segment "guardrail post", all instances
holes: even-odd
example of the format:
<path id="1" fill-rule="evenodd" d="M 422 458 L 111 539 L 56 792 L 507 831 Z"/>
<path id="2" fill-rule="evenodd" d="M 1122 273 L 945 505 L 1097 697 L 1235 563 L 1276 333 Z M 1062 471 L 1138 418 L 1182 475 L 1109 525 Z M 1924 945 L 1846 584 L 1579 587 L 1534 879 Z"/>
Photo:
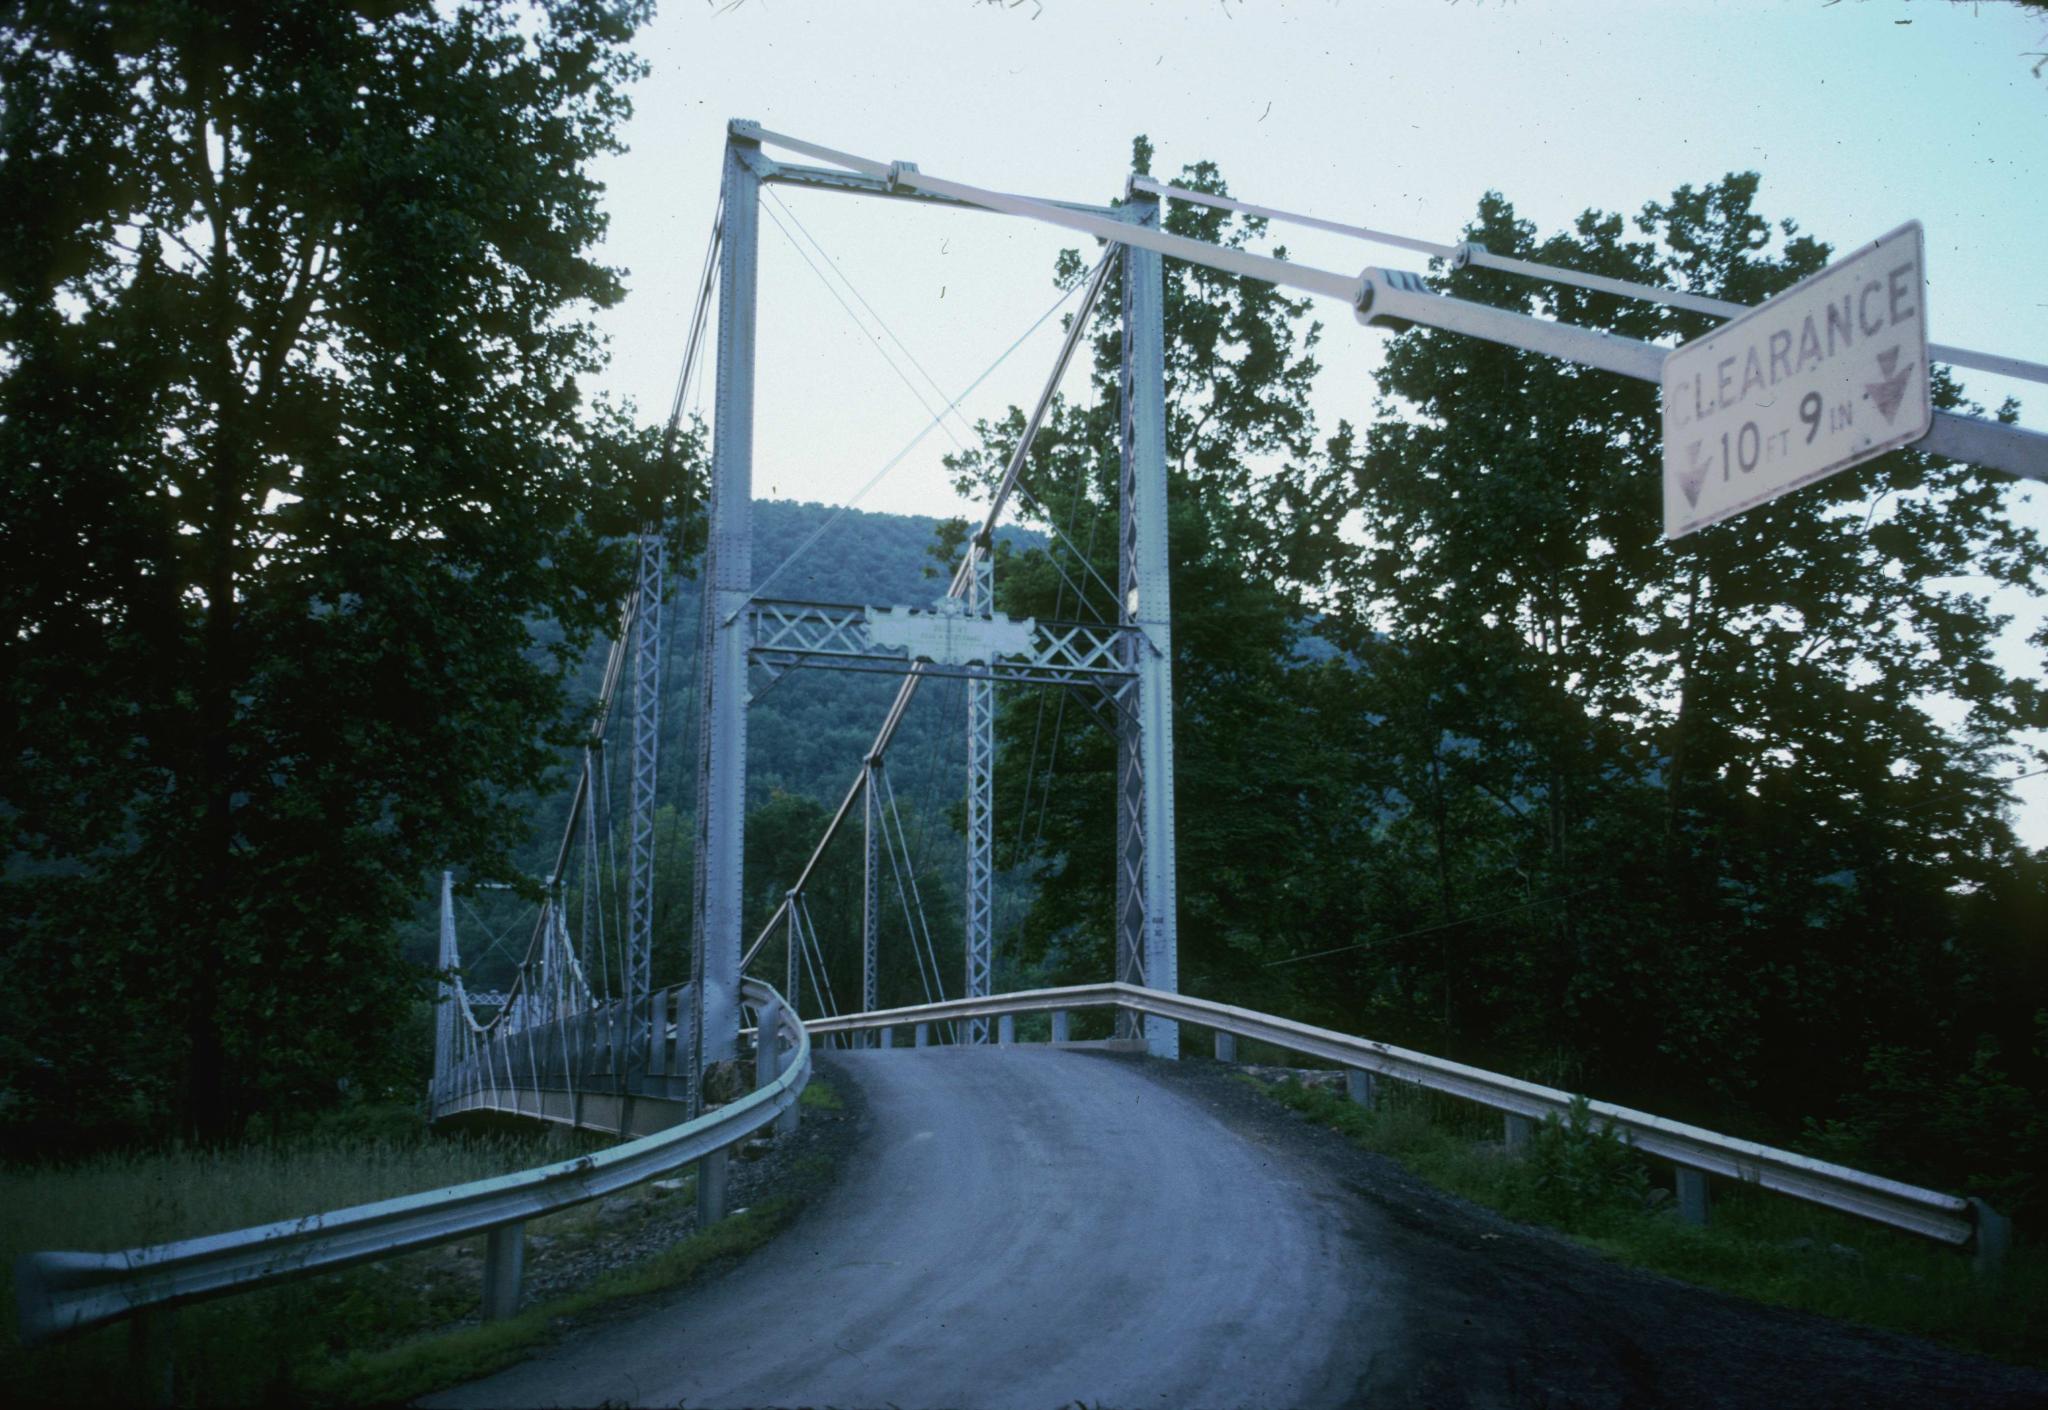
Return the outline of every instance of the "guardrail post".
<path id="1" fill-rule="evenodd" d="M 879 1047 L 883 1049 L 892 1049 L 894 1045 L 894 1029 L 890 1027 L 884 1027 L 879 1030 Z"/>
<path id="2" fill-rule="evenodd" d="M 1710 1201 L 1709 1178 L 1707 1172 L 1681 1165 L 1675 1167 L 1677 1212 L 1681 1221 L 1690 1225 L 1703 1226 L 1708 1222 Z"/>
<path id="3" fill-rule="evenodd" d="M 1346 1092 L 1350 1101 L 1367 1110 L 1375 1110 L 1377 1103 L 1377 1086 L 1374 1074 L 1362 1069 L 1346 1069 Z"/>
<path id="4" fill-rule="evenodd" d="M 2003 1271 L 2011 1236 L 2011 1221 L 1980 1198 L 1968 1197 L 1974 1222 L 1972 1269 L 1980 1277 L 1998 1277 Z"/>
<path id="5" fill-rule="evenodd" d="M 1070 1014 L 1068 1010 L 1060 1009 L 1054 1011 L 1051 1016 L 1052 1028 L 1052 1044 L 1064 1044 L 1070 1042 Z"/>
<path id="6" fill-rule="evenodd" d="M 928 1046 L 929 1042 L 929 1023 L 921 1022 L 915 1025 L 914 1034 L 914 1046 L 920 1048 Z"/>
<path id="7" fill-rule="evenodd" d="M 754 1085 L 757 1090 L 770 1084 L 779 1076 L 780 1066 L 779 1039 L 779 1018 L 775 1011 L 758 1012 L 755 1034 L 755 1060 Z"/>
<path id="8" fill-rule="evenodd" d="M 800 1123 L 800 1100 L 792 1102 L 775 1120 L 774 1131 L 777 1137 L 793 1136 L 798 1130 Z M 781 1069 L 781 1059 L 779 1055 L 780 1028 L 784 1018 L 784 1011 L 778 1009 L 775 1020 L 775 1035 L 770 1041 L 778 1050 L 776 1061 L 776 1070 L 779 1076 Z M 790 1021 L 799 1022 L 792 1013 Z"/>
<path id="9" fill-rule="evenodd" d="M 727 1205 L 727 1180 L 729 1164 L 729 1150 L 721 1148 L 708 1154 L 697 1163 L 697 1216 L 699 1232 L 707 1229 L 725 1217 Z"/>
<path id="10" fill-rule="evenodd" d="M 998 1042 L 1003 1045 L 1010 1045 L 1015 1043 L 1015 1018 L 1013 1014 L 1006 1013 L 999 1015 L 998 1028 Z"/>
<path id="11" fill-rule="evenodd" d="M 1516 1113 L 1504 1113 L 1504 1145 L 1509 1154 L 1518 1154 L 1525 1150 L 1533 1132 L 1533 1123 L 1529 1117 Z"/>
<path id="12" fill-rule="evenodd" d="M 484 1270 L 483 1319 L 489 1321 L 510 1317 L 516 1313 L 521 1295 L 525 1246 L 524 1222 L 520 1221 L 495 1227 L 487 1231 Z"/>
<path id="13" fill-rule="evenodd" d="M 1215 1060 L 1220 1063 L 1235 1063 L 1237 1059 L 1237 1035 L 1223 1030 L 1216 1030 L 1214 1034 L 1214 1050 Z"/>

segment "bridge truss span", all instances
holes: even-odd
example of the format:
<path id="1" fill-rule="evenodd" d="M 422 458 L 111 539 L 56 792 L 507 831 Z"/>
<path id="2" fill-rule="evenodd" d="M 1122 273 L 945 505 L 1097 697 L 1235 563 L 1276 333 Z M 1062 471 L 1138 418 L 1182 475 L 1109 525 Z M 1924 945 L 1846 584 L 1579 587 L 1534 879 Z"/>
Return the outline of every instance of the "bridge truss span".
<path id="1" fill-rule="evenodd" d="M 923 676 L 1028 685 L 1097 686 L 1114 701 L 1137 676 L 1125 643 L 1139 632 L 1133 625 L 995 620 L 1019 628 L 1021 650 L 955 653 L 951 656 L 913 655 L 903 646 L 876 641 L 876 608 L 765 599 L 752 605 L 753 637 L 748 656 L 772 683 L 791 670 L 814 668 L 885 673 L 901 677 L 914 661 Z M 955 616 L 954 620 L 970 625 L 978 619 Z"/>

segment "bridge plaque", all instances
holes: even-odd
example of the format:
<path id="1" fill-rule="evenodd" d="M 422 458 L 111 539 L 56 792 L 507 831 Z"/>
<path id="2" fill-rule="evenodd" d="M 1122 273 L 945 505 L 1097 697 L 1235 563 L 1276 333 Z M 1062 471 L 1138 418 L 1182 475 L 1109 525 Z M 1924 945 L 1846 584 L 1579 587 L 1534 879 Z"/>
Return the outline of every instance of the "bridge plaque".
<path id="1" fill-rule="evenodd" d="M 940 598 L 932 611 L 897 607 L 867 610 L 868 639 L 877 647 L 903 649 L 912 660 L 928 661 L 938 665 L 992 664 L 999 658 L 1031 655 L 1036 619 L 986 618 L 968 614 L 960 598 Z"/>
<path id="2" fill-rule="evenodd" d="M 1755 308 L 1670 353 L 1662 371 L 1663 476 L 1665 538 L 1673 540 L 1923 437 L 1932 425 L 1926 318 L 1924 235 L 1919 221 L 1911 221 Z"/>

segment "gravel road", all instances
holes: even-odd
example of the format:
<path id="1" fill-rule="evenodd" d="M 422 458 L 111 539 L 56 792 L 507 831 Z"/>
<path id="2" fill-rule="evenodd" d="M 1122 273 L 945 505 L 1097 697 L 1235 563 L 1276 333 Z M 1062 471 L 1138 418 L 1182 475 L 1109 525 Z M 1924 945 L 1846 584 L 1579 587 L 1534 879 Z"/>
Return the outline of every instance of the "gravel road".
<path id="1" fill-rule="evenodd" d="M 868 1116 L 839 1184 L 788 1231 L 737 1269 L 645 1314 L 581 1332 L 531 1362 L 432 1401 L 447 1406 L 584 1405 L 926 1407 L 1344 1406 L 1461 1410 L 1651 1410 L 1662 1406 L 1784 1410 L 2048 1406 L 2048 1376 L 1903 1337 L 1746 1302 L 1617 1265 L 1558 1236 L 1516 1225 L 1440 1192 L 1261 1096 L 1210 1062 L 1164 1064 L 1097 1052 L 1023 1047 L 834 1053 L 834 1074 L 859 1085 Z"/>
<path id="2" fill-rule="evenodd" d="M 512 1370 L 435 1399 L 435 1405 L 901 1406 L 1052 1407 L 1079 1401 L 1109 1406 L 1348 1404 L 1372 1359 L 1398 1339 L 1398 1286 L 1358 1243 L 1357 1202 L 1316 1165 L 1247 1142 L 1199 1101 L 1152 1080 L 1143 1064 L 1039 1047 L 910 1049 L 833 1054 L 834 1069 L 863 1089 L 871 1127 L 836 1189 L 786 1233 L 738 1269 L 637 1320 L 596 1329 Z"/>

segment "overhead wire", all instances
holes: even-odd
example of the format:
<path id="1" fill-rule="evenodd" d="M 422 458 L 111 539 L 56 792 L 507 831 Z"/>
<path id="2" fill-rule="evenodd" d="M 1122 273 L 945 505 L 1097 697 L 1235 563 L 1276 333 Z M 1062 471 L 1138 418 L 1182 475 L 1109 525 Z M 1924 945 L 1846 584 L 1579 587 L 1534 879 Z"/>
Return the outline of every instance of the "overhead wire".
<path id="1" fill-rule="evenodd" d="M 1336 222 L 1296 212 L 1289 212 L 1140 177 L 1134 179 L 1135 188 L 1175 200 L 1323 230 L 1359 239 L 1404 248 L 1451 262 L 1454 266 L 1462 262 L 1544 282 L 1558 283 L 1730 319 L 1752 312 L 1753 305 L 1496 254 L 1471 241 L 1449 245 Z M 1928 343 L 1928 355 L 1934 360 L 2034 382 L 2048 382 L 2048 364 L 1946 344 Z"/>
<path id="2" fill-rule="evenodd" d="M 772 583 L 832 528 L 941 424 L 944 411 L 955 408 L 982 385 L 1072 297 L 1076 290 L 1069 288 L 1048 308 L 981 373 L 903 446 L 876 471 L 845 504 L 839 506 L 819 525 L 724 618 L 728 625 Z"/>
<path id="3" fill-rule="evenodd" d="M 920 945 L 916 923 L 912 916 L 902 866 L 898 861 L 890 824 L 883 811 L 885 804 L 878 798 L 875 804 L 877 822 L 905 919 L 906 931 L 921 987 L 927 1004 L 934 1001 L 932 986 L 926 974 L 923 949 Z"/>
<path id="4" fill-rule="evenodd" d="M 1030 815 L 1030 802 L 1034 784 L 1046 708 L 1047 691 L 1043 687 L 1037 691 L 1037 696 L 1031 753 L 1025 774 L 1023 796 L 1018 809 L 1019 826 L 1011 863 L 1013 868 L 1022 857 L 1025 828 Z M 1077 458 L 1077 467 L 1081 472 L 1075 494 L 1069 499 L 1067 533 L 1062 536 L 1062 542 L 1072 545 L 1071 533 L 1085 487 L 1086 459 Z M 1071 581 L 1067 574 L 1060 572 L 1060 584 L 1055 594 L 1054 619 L 1060 619 L 1063 609 L 1063 595 Z M 1077 590 L 1076 613 L 1081 610 L 1080 595 Z M 1112 590 L 1110 597 L 1113 605 L 1116 596 Z M 1065 693 L 1061 691 L 1061 704 L 1063 708 Z M 1046 517 L 1050 524 L 1051 515 L 1047 512 Z"/>
<path id="5" fill-rule="evenodd" d="M 931 934 L 928 915 L 925 911 L 917 881 L 915 866 L 907 869 L 911 892 L 920 916 L 924 918 L 925 942 L 934 978 L 934 986 L 941 1001 L 945 998 L 945 989 L 934 940 Z M 883 783 L 889 797 L 890 812 L 896 816 L 898 838 L 907 861 L 910 854 L 910 843 L 904 831 L 899 807 L 896 802 L 892 780 L 884 772 Z M 949 1020 L 946 1027 L 949 1042 L 957 1039 L 957 1027 Z"/>
<path id="6" fill-rule="evenodd" d="M 899 888 L 907 877 L 910 898 L 905 907 L 914 905 L 916 919 L 911 928 L 913 951 L 917 948 L 920 926 L 924 950 L 929 957 L 932 971 L 932 982 L 927 988 L 928 993 L 935 991 L 937 998 L 944 999 L 945 993 L 942 972 L 939 967 L 928 914 L 925 910 L 911 857 L 909 840 L 904 830 L 900 807 L 896 801 L 892 781 L 884 771 L 881 775 L 886 796 L 885 837 L 888 822 L 893 819 L 897 843 L 901 846 L 903 862 L 899 878 Z"/>
<path id="7" fill-rule="evenodd" d="M 861 321 L 833 283 L 818 266 L 772 210 L 764 206 L 763 211 L 789 243 L 791 247 L 824 286 L 847 316 L 868 340 L 889 367 L 904 384 L 928 416 L 938 419 L 940 427 L 954 443 L 956 447 L 965 450 L 965 445 L 944 418 L 950 410 L 957 418 L 958 414 L 951 405 L 939 411 L 934 410 L 922 391 L 891 355 L 886 347 Z M 848 287 L 857 299 L 861 297 L 848 280 Z M 939 394 L 943 399 L 944 393 L 941 389 Z M 867 301 L 860 299 L 864 306 Z M 824 253 L 820 246 L 820 254 Z M 781 205 L 778 199 L 776 205 Z"/>
<path id="8" fill-rule="evenodd" d="M 874 307 L 860 292 L 858 288 L 822 243 L 805 227 L 795 211 L 785 204 L 772 187 L 763 187 L 764 191 L 817 250 L 819 254 L 840 278 L 854 297 L 902 352 L 910 363 L 941 398 L 945 396 L 944 389 Z M 953 415 L 971 435 L 973 429 L 956 410 Z"/>

